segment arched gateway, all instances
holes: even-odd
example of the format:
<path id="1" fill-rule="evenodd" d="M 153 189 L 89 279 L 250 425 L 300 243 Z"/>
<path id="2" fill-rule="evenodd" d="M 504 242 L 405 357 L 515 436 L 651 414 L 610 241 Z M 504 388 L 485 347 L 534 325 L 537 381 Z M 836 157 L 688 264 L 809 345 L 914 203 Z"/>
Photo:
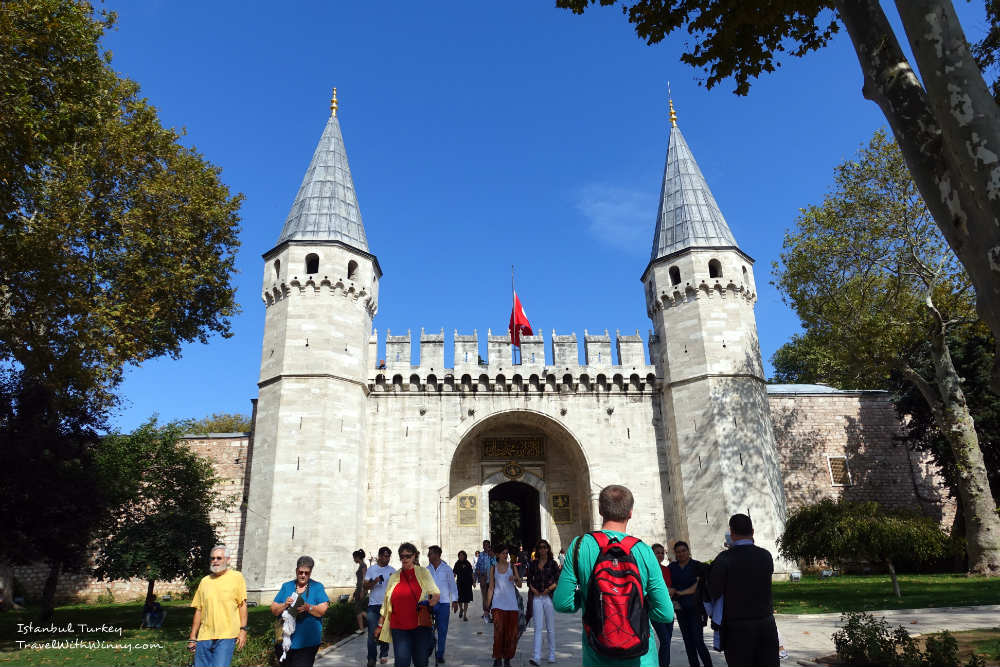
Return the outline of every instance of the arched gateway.
<path id="1" fill-rule="evenodd" d="M 597 489 L 592 487 L 589 465 L 583 448 L 565 426 L 548 416 L 528 410 L 512 410 L 488 416 L 470 427 L 461 438 L 452 454 L 446 503 L 450 510 L 442 525 L 442 538 L 447 544 L 475 548 L 484 540 L 506 535 L 512 541 L 522 543 L 530 552 L 538 538 L 547 538 L 556 552 L 567 545 L 572 537 L 592 528 Z"/>

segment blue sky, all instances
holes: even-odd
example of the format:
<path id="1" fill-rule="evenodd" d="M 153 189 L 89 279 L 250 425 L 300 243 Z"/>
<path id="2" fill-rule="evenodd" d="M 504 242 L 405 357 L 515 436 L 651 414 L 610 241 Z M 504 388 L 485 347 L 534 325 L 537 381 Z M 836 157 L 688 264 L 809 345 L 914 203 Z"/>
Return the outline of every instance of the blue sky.
<path id="1" fill-rule="evenodd" d="M 510 266 L 517 266 L 517 288 L 535 331 L 566 333 L 649 331 L 640 276 L 648 261 L 668 136 L 667 83 L 669 79 L 680 126 L 739 244 L 756 262 L 758 328 L 765 362 L 799 328 L 797 319 L 770 284 L 771 266 L 800 207 L 820 201 L 831 181 L 833 167 L 852 155 L 885 121 L 875 104 L 862 98 L 860 69 L 846 36 L 804 59 L 787 59 L 779 71 L 756 82 L 747 98 L 734 96 L 730 81 L 708 92 L 697 84 L 705 75 L 679 62 L 684 33 L 651 48 L 638 39 L 617 8 L 592 8 L 582 17 L 554 8 L 554 2 L 519 0 L 501 3 L 203 2 L 112 0 L 103 5 L 119 13 L 119 27 L 104 38 L 117 70 L 140 83 L 165 125 L 187 129 L 186 140 L 220 168 L 231 190 L 246 194 L 236 281 L 242 312 L 233 322 L 234 337 L 186 347 L 181 360 L 156 359 L 128 372 L 114 426 L 129 431 L 156 412 L 165 420 L 248 410 L 256 389 L 264 317 L 261 291 L 262 254 L 274 245 L 327 118 L 330 87 L 338 86 L 340 118 L 370 247 L 384 270 L 376 326 L 381 334 L 445 330 L 450 352 L 451 333 L 478 330 L 484 349 L 486 331 L 505 332 L 510 312 Z M 985 31 L 981 7 L 956 2 L 970 38 Z"/>

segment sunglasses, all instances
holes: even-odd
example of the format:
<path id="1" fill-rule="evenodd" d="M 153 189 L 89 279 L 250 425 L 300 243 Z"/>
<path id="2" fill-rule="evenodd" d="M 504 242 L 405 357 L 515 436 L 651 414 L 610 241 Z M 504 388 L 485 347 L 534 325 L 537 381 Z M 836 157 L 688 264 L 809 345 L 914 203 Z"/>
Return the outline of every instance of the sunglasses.
<path id="1" fill-rule="evenodd" d="M 311 570 L 297 570 L 295 575 L 308 576 L 311 574 Z"/>
<path id="2" fill-rule="evenodd" d="M 410 559 L 414 557 L 416 555 L 413 553 L 400 553 L 399 555 L 400 559 Z"/>
<path id="3" fill-rule="evenodd" d="M 211 556 L 210 559 L 211 560 L 213 561 L 218 560 L 223 560 L 226 558 L 222 556 Z"/>

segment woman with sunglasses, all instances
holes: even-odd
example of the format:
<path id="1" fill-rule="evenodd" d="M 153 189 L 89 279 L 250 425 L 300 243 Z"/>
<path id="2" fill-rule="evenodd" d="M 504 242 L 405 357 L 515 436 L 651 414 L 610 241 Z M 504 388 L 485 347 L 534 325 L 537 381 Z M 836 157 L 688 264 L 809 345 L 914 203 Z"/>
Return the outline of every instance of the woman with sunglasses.
<path id="1" fill-rule="evenodd" d="M 533 656 L 529 663 L 537 667 L 541 661 L 542 633 L 543 628 L 548 640 L 548 663 L 556 663 L 555 651 L 554 610 L 552 595 L 557 586 L 560 570 L 557 562 L 553 559 L 551 545 L 545 540 L 540 538 L 535 547 L 535 559 L 529 563 L 527 575 L 531 601 L 532 615 L 534 619 L 534 635 Z"/>
<path id="2" fill-rule="evenodd" d="M 522 582 L 515 565 L 510 562 L 510 547 L 501 545 L 495 552 L 497 560 L 490 572 L 490 582 L 487 597 L 487 607 L 491 609 L 494 628 L 494 638 L 493 647 L 494 667 L 501 667 L 501 660 L 504 667 L 509 667 L 516 651 L 518 636 L 519 607 L 518 602 L 519 595 L 515 589 L 521 587 Z"/>
<path id="3" fill-rule="evenodd" d="M 378 627 L 376 633 L 380 641 L 393 643 L 395 667 L 426 667 L 434 642 L 433 632 L 430 625 L 431 611 L 440 599 L 440 592 L 429 570 L 416 564 L 418 552 L 413 544 L 406 542 L 400 545 L 398 552 L 402 568 L 391 575 L 387 584 Z M 418 609 L 423 606 L 426 611 Z"/>
<path id="4" fill-rule="evenodd" d="M 301 556 L 296 563 L 295 579 L 284 583 L 278 592 L 270 606 L 271 612 L 280 618 L 286 610 L 295 619 L 294 630 L 290 636 L 290 643 L 286 641 L 288 637 L 283 638 L 282 647 L 285 654 L 281 664 L 288 667 L 312 667 L 322 638 L 322 616 L 327 612 L 329 600 L 322 583 L 311 579 L 314 561 L 310 556 Z"/>

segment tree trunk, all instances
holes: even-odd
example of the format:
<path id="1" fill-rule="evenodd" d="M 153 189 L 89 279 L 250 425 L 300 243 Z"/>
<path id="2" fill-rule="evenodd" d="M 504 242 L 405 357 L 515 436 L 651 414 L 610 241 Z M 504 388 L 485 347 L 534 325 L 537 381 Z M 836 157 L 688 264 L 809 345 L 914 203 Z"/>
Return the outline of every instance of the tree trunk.
<path id="1" fill-rule="evenodd" d="M 954 367 L 946 341 L 944 324 L 934 329 L 930 337 L 932 358 L 935 371 L 935 382 L 933 387 L 910 368 L 905 371 L 908 378 L 918 389 L 929 405 L 939 428 L 951 447 L 956 462 L 957 484 L 965 523 L 970 573 L 1000 577 L 1000 520 L 989 484 L 984 461 L 973 419 L 968 410 L 960 379 Z"/>
<path id="2" fill-rule="evenodd" d="M 12 566 L 7 562 L 0 562 L 0 612 L 10 611 L 13 607 L 14 586 L 13 583 L 14 578 Z"/>
<path id="3" fill-rule="evenodd" d="M 898 600 L 902 598 L 901 593 L 895 568 L 893 562 L 890 560 L 886 560 L 891 578 L 894 593 Z"/>
<path id="4" fill-rule="evenodd" d="M 47 623 L 52 619 L 54 612 L 54 603 L 56 590 L 61 569 L 61 563 L 55 562 L 50 565 L 50 569 L 43 588 L 42 605 L 40 620 L 43 623 Z"/>
<path id="5" fill-rule="evenodd" d="M 154 593 L 154 589 L 155 579 L 148 579 L 147 595 L 145 599 L 150 600 Z"/>
<path id="6" fill-rule="evenodd" d="M 965 42 L 950 0 L 897 0 L 897 6 L 930 96 L 921 84 L 907 60 L 878 0 L 836 0 L 836 6 L 852 40 L 864 76 L 863 95 L 879 105 L 890 125 L 914 181 L 939 228 L 968 273 L 976 289 L 978 314 L 994 333 L 1000 353 L 1000 116 Z M 994 385 L 1000 387 L 1000 354 L 996 355 L 994 367 Z"/>

